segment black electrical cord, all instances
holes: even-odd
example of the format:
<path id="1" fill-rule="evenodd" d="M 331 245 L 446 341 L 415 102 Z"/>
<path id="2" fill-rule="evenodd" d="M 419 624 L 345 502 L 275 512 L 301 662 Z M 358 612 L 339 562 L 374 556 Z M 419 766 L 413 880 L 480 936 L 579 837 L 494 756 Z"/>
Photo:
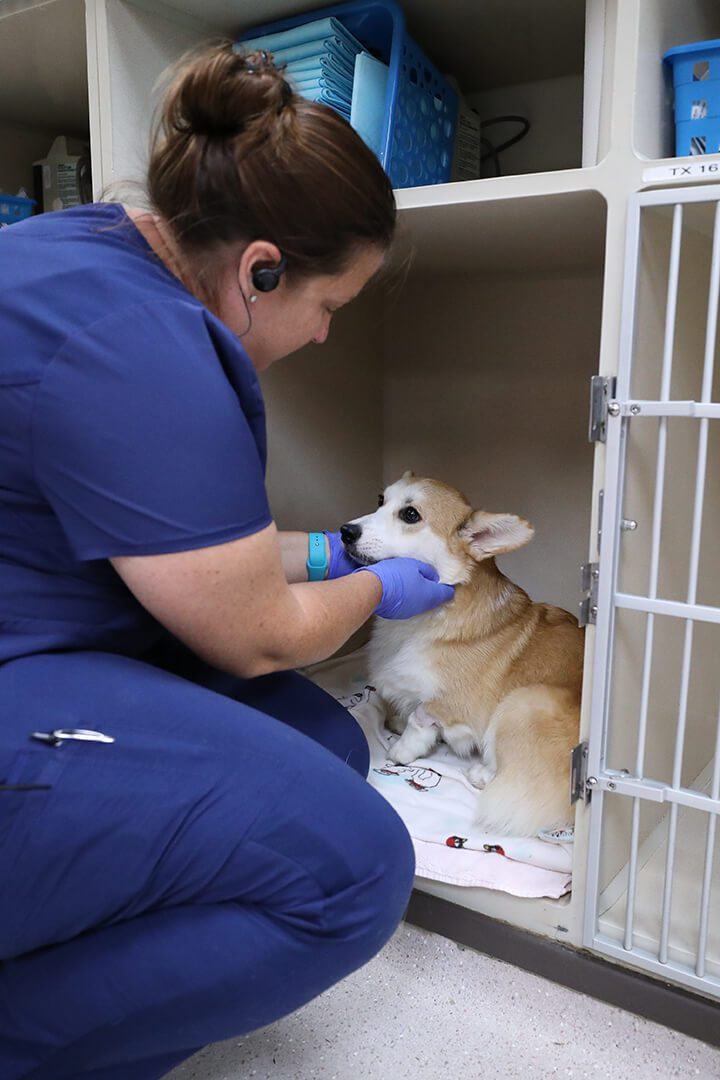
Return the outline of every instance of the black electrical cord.
<path id="1" fill-rule="evenodd" d="M 522 129 L 514 136 L 497 146 L 481 134 L 481 144 L 486 148 L 486 152 L 481 155 L 481 166 L 487 159 L 492 159 L 495 165 L 497 177 L 501 175 L 501 169 L 499 154 L 522 139 L 528 134 L 531 125 L 527 118 L 517 115 L 502 115 L 481 122 L 481 133 L 488 127 L 501 123 L 518 123 L 522 125 Z"/>
<path id="2" fill-rule="evenodd" d="M 501 166 L 498 154 L 493 144 L 487 139 L 481 136 L 480 141 L 481 145 L 485 148 L 486 152 L 481 154 L 480 162 L 481 166 L 486 161 L 491 158 L 494 162 L 497 176 L 501 176 Z"/>

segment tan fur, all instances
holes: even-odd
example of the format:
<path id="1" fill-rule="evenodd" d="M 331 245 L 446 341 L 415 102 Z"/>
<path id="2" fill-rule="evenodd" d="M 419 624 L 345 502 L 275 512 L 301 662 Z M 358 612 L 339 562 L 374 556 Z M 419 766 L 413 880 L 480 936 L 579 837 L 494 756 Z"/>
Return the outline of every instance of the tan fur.
<path id="1" fill-rule="evenodd" d="M 497 568 L 494 556 L 528 541 L 533 528 L 512 515 L 496 515 L 474 512 L 461 494 L 440 481 L 422 479 L 422 497 L 415 502 L 426 524 L 443 539 L 465 570 L 452 602 L 417 619 L 417 639 L 441 689 L 430 699 L 420 703 L 435 720 L 452 747 L 453 728 L 467 724 L 482 755 L 484 740 L 493 740 L 497 771 L 479 797 L 479 821 L 494 831 L 531 835 L 539 828 L 559 827 L 572 821 L 569 793 L 570 753 L 578 738 L 583 658 L 583 633 L 570 613 L 548 604 L 536 603 Z M 507 548 L 484 532 L 494 526 L 514 535 Z M 389 723 L 394 730 L 403 731 L 407 717 L 402 715 Z"/>

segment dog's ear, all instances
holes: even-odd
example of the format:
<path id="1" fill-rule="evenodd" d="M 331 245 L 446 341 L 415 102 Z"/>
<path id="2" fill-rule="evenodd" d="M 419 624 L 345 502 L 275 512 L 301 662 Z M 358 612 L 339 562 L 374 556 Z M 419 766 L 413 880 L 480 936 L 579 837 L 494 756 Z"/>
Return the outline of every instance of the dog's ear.
<path id="1" fill-rule="evenodd" d="M 515 515 L 491 513 L 476 510 L 471 516 L 459 529 L 458 535 L 465 543 L 469 554 L 478 562 L 518 549 L 528 543 L 534 535 L 534 527 L 525 520 Z"/>
<path id="2" fill-rule="evenodd" d="M 415 474 L 410 470 L 406 470 L 403 474 L 402 479 L 405 480 L 409 480 L 413 478 L 414 478 Z"/>

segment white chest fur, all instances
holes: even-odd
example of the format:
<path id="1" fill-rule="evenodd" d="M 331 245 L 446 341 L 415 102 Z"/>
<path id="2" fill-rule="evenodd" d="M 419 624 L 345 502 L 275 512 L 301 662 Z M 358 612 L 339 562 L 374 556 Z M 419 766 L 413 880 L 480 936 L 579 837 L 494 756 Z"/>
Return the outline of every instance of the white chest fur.
<path id="1" fill-rule="evenodd" d="M 432 700 L 440 690 L 441 684 L 433 662 L 433 637 L 423 628 L 421 619 L 396 621 L 377 619 L 374 624 L 369 649 L 369 679 L 384 699 L 393 705 L 400 717 L 404 719 L 421 703 Z"/>

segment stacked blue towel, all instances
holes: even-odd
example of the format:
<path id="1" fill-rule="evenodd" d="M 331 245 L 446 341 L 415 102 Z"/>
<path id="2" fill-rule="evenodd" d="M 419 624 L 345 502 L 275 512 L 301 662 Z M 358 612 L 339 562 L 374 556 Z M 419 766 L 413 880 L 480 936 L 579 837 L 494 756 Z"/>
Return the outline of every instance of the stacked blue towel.
<path id="1" fill-rule="evenodd" d="M 240 41 L 235 46 L 236 51 L 267 50 L 278 65 L 284 66 L 285 74 L 296 92 L 307 99 L 323 103 L 333 108 L 352 124 L 370 147 L 380 157 L 385 115 L 385 102 L 388 74 L 387 66 L 372 57 L 338 19 L 330 17 L 302 24 L 292 29 Z"/>
<path id="2" fill-rule="evenodd" d="M 355 58 L 364 51 L 360 43 L 336 18 L 325 18 L 306 23 L 292 29 L 238 42 L 235 49 L 252 51 L 263 49 L 271 53 L 276 63 L 285 66 L 285 72 L 294 89 L 304 97 L 330 105 L 350 121 Z"/>

